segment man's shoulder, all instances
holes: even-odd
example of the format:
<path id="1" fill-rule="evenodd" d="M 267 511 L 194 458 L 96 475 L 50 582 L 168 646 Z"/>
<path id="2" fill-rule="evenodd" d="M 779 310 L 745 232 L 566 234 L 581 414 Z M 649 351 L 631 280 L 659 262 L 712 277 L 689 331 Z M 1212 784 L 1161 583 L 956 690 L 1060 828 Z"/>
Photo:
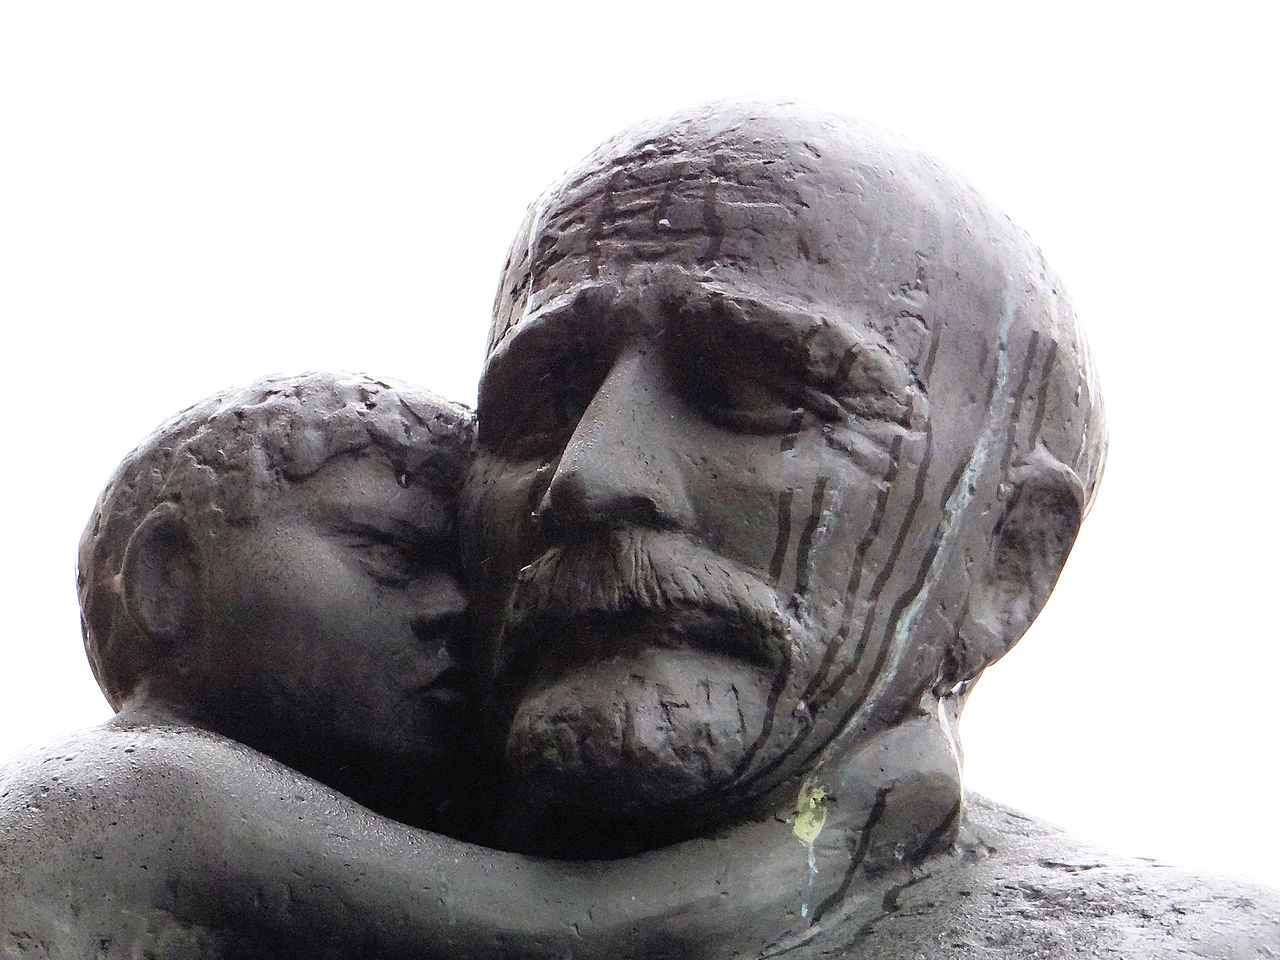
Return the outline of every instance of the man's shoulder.
<path id="1" fill-rule="evenodd" d="M 1051 825 L 981 798 L 966 800 L 966 817 L 959 844 L 951 853 L 883 880 L 810 942 L 817 952 L 846 957 L 908 957 L 919 960 L 962 957 L 1001 960 L 1028 958 L 1230 958 L 1236 960 L 1280 957 L 1280 893 L 1244 880 L 1193 873 L 1153 861 L 1109 855 Z"/>
<path id="2" fill-rule="evenodd" d="M 1077 943 L 1093 938 L 1096 947 L 1092 955 L 1140 956 L 1280 957 L 1280 893 L 1243 879 L 1189 871 L 1150 859 L 1118 856 L 1104 852 L 1053 826 L 983 798 L 971 800 L 960 856 L 974 861 L 955 870 L 956 876 L 978 883 L 973 894 L 985 894 L 986 914 L 1016 917 L 1025 924 L 1056 928 Z"/>

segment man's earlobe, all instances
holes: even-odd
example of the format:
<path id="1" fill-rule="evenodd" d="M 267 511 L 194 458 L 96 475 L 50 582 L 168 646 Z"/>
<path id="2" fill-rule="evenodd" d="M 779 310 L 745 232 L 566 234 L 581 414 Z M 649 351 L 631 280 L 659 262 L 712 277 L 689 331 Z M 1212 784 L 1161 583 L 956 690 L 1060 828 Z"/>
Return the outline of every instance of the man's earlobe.
<path id="1" fill-rule="evenodd" d="M 955 681 L 970 679 L 1004 654 L 1021 638 L 1042 609 L 1056 583 L 1082 523 L 1085 503 L 1083 486 L 1077 474 L 1040 447 L 1010 470 L 1010 488 L 1001 515 L 993 530 L 984 561 L 971 582 L 966 614 L 959 625 L 958 647 L 949 660 L 959 668 Z"/>
<path id="2" fill-rule="evenodd" d="M 166 649 L 191 636 L 198 626 L 199 595 L 198 566 L 194 546 L 176 507 L 171 504 L 162 504 L 151 511 L 130 539 L 125 552 L 120 578 L 123 599 L 129 616 L 159 649 Z"/>

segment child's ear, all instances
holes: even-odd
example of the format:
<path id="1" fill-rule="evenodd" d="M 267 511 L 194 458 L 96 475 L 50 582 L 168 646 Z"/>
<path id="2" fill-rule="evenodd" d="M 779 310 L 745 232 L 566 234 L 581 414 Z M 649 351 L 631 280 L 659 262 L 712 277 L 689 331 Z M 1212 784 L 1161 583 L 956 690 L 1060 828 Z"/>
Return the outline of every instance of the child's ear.
<path id="1" fill-rule="evenodd" d="M 1000 658 L 1021 638 L 1046 603 L 1078 534 L 1086 505 L 1083 486 L 1075 472 L 1040 448 L 1016 466 L 1009 477 L 1012 488 L 991 538 L 990 548 L 971 585 L 966 617 L 960 626 L 970 675 Z"/>
<path id="2" fill-rule="evenodd" d="M 199 626 L 198 612 L 200 608 L 198 562 L 193 543 L 176 506 L 166 503 L 153 509 L 131 537 L 125 552 L 120 580 L 125 607 L 130 617 L 159 650 L 168 650 L 178 643 L 191 638 Z"/>

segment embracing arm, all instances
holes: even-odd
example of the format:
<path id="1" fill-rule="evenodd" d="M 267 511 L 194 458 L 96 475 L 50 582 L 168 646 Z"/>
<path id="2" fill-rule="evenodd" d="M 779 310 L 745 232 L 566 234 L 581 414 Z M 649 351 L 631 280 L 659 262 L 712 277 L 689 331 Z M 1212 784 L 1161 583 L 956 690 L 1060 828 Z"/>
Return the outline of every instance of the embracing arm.
<path id="1" fill-rule="evenodd" d="M 110 724 L 10 765 L 0 778 L 0 956 L 72 957 L 142 953 L 175 958 L 310 956 L 321 957 L 496 957 L 504 953 L 495 939 L 506 928 L 530 932 L 528 919 L 549 913 L 535 910 L 514 881 L 521 858 L 477 848 L 381 818 L 345 797 L 238 743 L 188 727 L 126 728 Z M 567 942 L 573 930 L 563 930 L 546 939 Z M 560 955 L 549 942 L 546 956 Z"/>
<path id="2" fill-rule="evenodd" d="M 513 958 L 628 955 L 627 944 L 643 936 L 654 956 L 696 956 L 699 924 L 723 909 L 715 888 L 689 898 L 687 863 L 577 864 L 542 861 L 471 845 L 390 821 L 257 752 L 213 734 L 177 727 L 123 729 L 110 724 L 10 767 L 0 777 L 0 907 L 2 956 L 72 957 L 130 955 L 139 950 L 168 958 L 317 957 Z M 724 874 L 705 847 L 692 855 L 708 873 Z"/>

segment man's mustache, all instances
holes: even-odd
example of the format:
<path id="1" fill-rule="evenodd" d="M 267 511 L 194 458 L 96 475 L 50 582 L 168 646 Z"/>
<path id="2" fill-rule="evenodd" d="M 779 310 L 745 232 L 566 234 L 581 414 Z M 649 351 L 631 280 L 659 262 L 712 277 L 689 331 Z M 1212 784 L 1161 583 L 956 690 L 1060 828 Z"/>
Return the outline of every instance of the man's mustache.
<path id="1" fill-rule="evenodd" d="M 509 669 L 536 658 L 540 647 L 576 630 L 595 627 L 607 632 L 628 632 L 628 626 L 654 629 L 654 642 L 704 648 L 768 666 L 776 666 L 787 656 L 795 621 L 780 608 L 775 589 L 752 570 L 728 560 L 678 534 L 638 529 L 624 529 L 604 532 L 595 540 L 554 546 L 521 570 L 509 605 L 498 655 L 499 674 L 510 676 Z"/>

